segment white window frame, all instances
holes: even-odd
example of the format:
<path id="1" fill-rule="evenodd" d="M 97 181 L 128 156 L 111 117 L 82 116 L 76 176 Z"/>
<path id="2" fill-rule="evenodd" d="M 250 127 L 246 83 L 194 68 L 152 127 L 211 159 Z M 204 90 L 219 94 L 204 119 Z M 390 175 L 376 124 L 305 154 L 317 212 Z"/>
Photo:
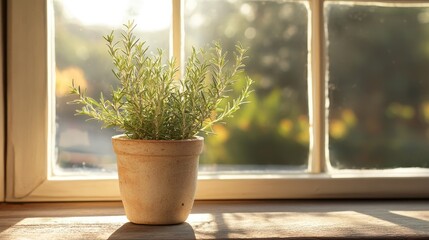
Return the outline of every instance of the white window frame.
<path id="1" fill-rule="evenodd" d="M 52 58 L 53 52 L 47 47 L 50 34 L 48 26 L 48 15 L 51 11 L 45 0 L 7 0 L 7 156 L 6 201 L 16 202 L 35 201 L 109 200 L 120 200 L 117 179 L 113 178 L 51 177 L 47 159 L 52 145 L 48 121 L 52 118 L 52 114 L 48 95 L 53 92 L 53 84 L 49 84 L 48 79 L 53 76 L 52 69 L 48 69 L 48 63 Z M 327 158 L 325 129 L 325 90 L 324 75 L 325 71 L 323 23 L 323 0 L 309 0 L 308 4 L 311 11 L 309 22 L 309 78 L 310 136 L 310 157 L 308 173 L 283 175 L 278 174 L 262 175 L 233 175 L 199 176 L 196 199 L 248 199 L 319 198 L 416 198 L 429 197 L 429 170 L 403 171 L 380 170 L 376 171 L 326 171 L 331 169 L 325 163 Z M 181 44 L 183 37 L 180 33 L 182 28 L 180 10 L 181 5 L 180 0 L 173 0 L 173 53 L 179 59 L 183 58 Z M 380 3 L 410 3 L 410 1 L 373 1 Z M 2 151 L 0 142 L 0 155 Z"/>

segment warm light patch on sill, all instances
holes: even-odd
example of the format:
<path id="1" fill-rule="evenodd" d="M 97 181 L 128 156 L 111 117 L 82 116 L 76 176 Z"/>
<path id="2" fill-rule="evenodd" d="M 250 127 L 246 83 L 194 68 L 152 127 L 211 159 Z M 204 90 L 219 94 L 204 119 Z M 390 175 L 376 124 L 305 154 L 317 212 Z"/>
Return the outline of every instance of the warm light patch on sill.
<path id="1" fill-rule="evenodd" d="M 124 223 L 128 222 L 127 218 L 123 215 L 121 216 L 95 216 L 73 217 L 37 217 L 25 218 L 17 223 L 16 222 L 15 226 L 36 225 L 54 225 L 75 224 L 79 225 L 86 224 L 116 224 L 121 225 Z"/>

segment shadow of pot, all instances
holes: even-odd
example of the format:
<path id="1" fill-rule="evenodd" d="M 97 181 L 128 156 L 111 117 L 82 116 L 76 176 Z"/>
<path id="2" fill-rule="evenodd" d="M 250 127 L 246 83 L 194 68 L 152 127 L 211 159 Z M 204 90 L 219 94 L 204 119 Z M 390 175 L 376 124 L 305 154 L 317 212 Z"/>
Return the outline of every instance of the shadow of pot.
<path id="1" fill-rule="evenodd" d="M 185 223 L 174 225 L 163 226 L 155 225 L 141 225 L 130 223 L 126 223 L 118 229 L 108 238 L 109 240 L 130 239 L 196 239 L 194 231 L 191 225 Z"/>

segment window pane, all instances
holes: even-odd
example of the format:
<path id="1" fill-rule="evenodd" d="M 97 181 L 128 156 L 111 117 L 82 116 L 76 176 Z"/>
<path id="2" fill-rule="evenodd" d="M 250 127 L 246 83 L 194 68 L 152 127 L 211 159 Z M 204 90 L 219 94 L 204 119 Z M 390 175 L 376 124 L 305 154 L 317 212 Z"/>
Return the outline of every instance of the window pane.
<path id="1" fill-rule="evenodd" d="M 246 70 L 255 82 L 254 91 L 249 103 L 242 108 L 232 119 L 228 120 L 226 126 L 220 124 L 214 128 L 216 135 L 206 137 L 206 151 L 201 160 L 204 169 L 275 170 L 275 169 L 302 170 L 307 166 L 309 151 L 309 131 L 307 85 L 307 33 L 308 17 L 307 6 L 297 1 L 241 1 L 185 0 L 185 54 L 189 55 L 191 46 L 202 47 L 214 41 L 220 41 L 225 49 L 231 52 L 238 41 L 249 48 Z"/>
<path id="2" fill-rule="evenodd" d="M 65 104 L 75 98 L 68 96 L 69 86 L 72 80 L 83 87 L 88 89 L 88 95 L 98 98 L 100 91 L 108 92 L 110 88 L 116 81 L 111 71 L 113 65 L 103 38 L 102 37 L 114 29 L 120 29 L 122 24 L 133 19 L 137 25 L 136 34 L 144 39 L 150 47 L 149 51 L 154 51 L 158 48 L 168 49 L 171 18 L 171 1 L 165 0 L 160 1 L 138 0 L 117 1 L 113 0 L 106 1 L 64 0 L 54 0 L 55 24 L 56 92 L 56 156 L 54 168 L 56 174 L 70 172 L 74 174 L 88 172 L 111 173 L 116 171 L 116 162 L 111 145 L 111 136 L 119 133 L 113 129 L 100 130 L 101 124 L 95 121 L 84 121 L 88 118 L 81 116 L 74 116 L 75 111 L 78 106 Z"/>
<path id="3" fill-rule="evenodd" d="M 370 169 L 381 169 L 403 167 L 429 167 L 429 51 L 429 6 L 401 7 L 386 4 L 381 6 L 365 5 L 353 5 L 330 3 L 325 6 L 327 26 L 327 37 L 329 97 L 329 139 L 330 163 L 337 168 Z"/>

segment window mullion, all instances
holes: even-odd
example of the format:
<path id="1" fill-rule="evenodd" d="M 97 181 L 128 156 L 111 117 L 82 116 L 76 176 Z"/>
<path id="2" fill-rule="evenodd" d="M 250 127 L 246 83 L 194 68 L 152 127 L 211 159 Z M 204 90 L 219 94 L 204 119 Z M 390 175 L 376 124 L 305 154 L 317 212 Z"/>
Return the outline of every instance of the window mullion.
<path id="1" fill-rule="evenodd" d="M 327 152 L 325 150 L 326 139 L 325 136 L 325 98 L 324 75 L 324 32 L 323 1 L 319 0 L 309 0 L 310 9 L 309 20 L 309 56 L 308 74 L 309 80 L 309 91 L 310 127 L 310 133 L 311 137 L 310 146 L 311 151 L 308 171 L 311 173 L 321 173 L 325 171 L 325 161 Z"/>
<path id="2" fill-rule="evenodd" d="M 183 23 L 182 18 L 183 20 L 182 7 L 182 0 L 172 0 L 172 15 L 170 47 L 170 55 L 176 59 L 176 64 L 180 66 L 176 75 L 176 79 L 179 79 L 183 72 L 183 51 L 184 53 L 183 44 Z"/>

